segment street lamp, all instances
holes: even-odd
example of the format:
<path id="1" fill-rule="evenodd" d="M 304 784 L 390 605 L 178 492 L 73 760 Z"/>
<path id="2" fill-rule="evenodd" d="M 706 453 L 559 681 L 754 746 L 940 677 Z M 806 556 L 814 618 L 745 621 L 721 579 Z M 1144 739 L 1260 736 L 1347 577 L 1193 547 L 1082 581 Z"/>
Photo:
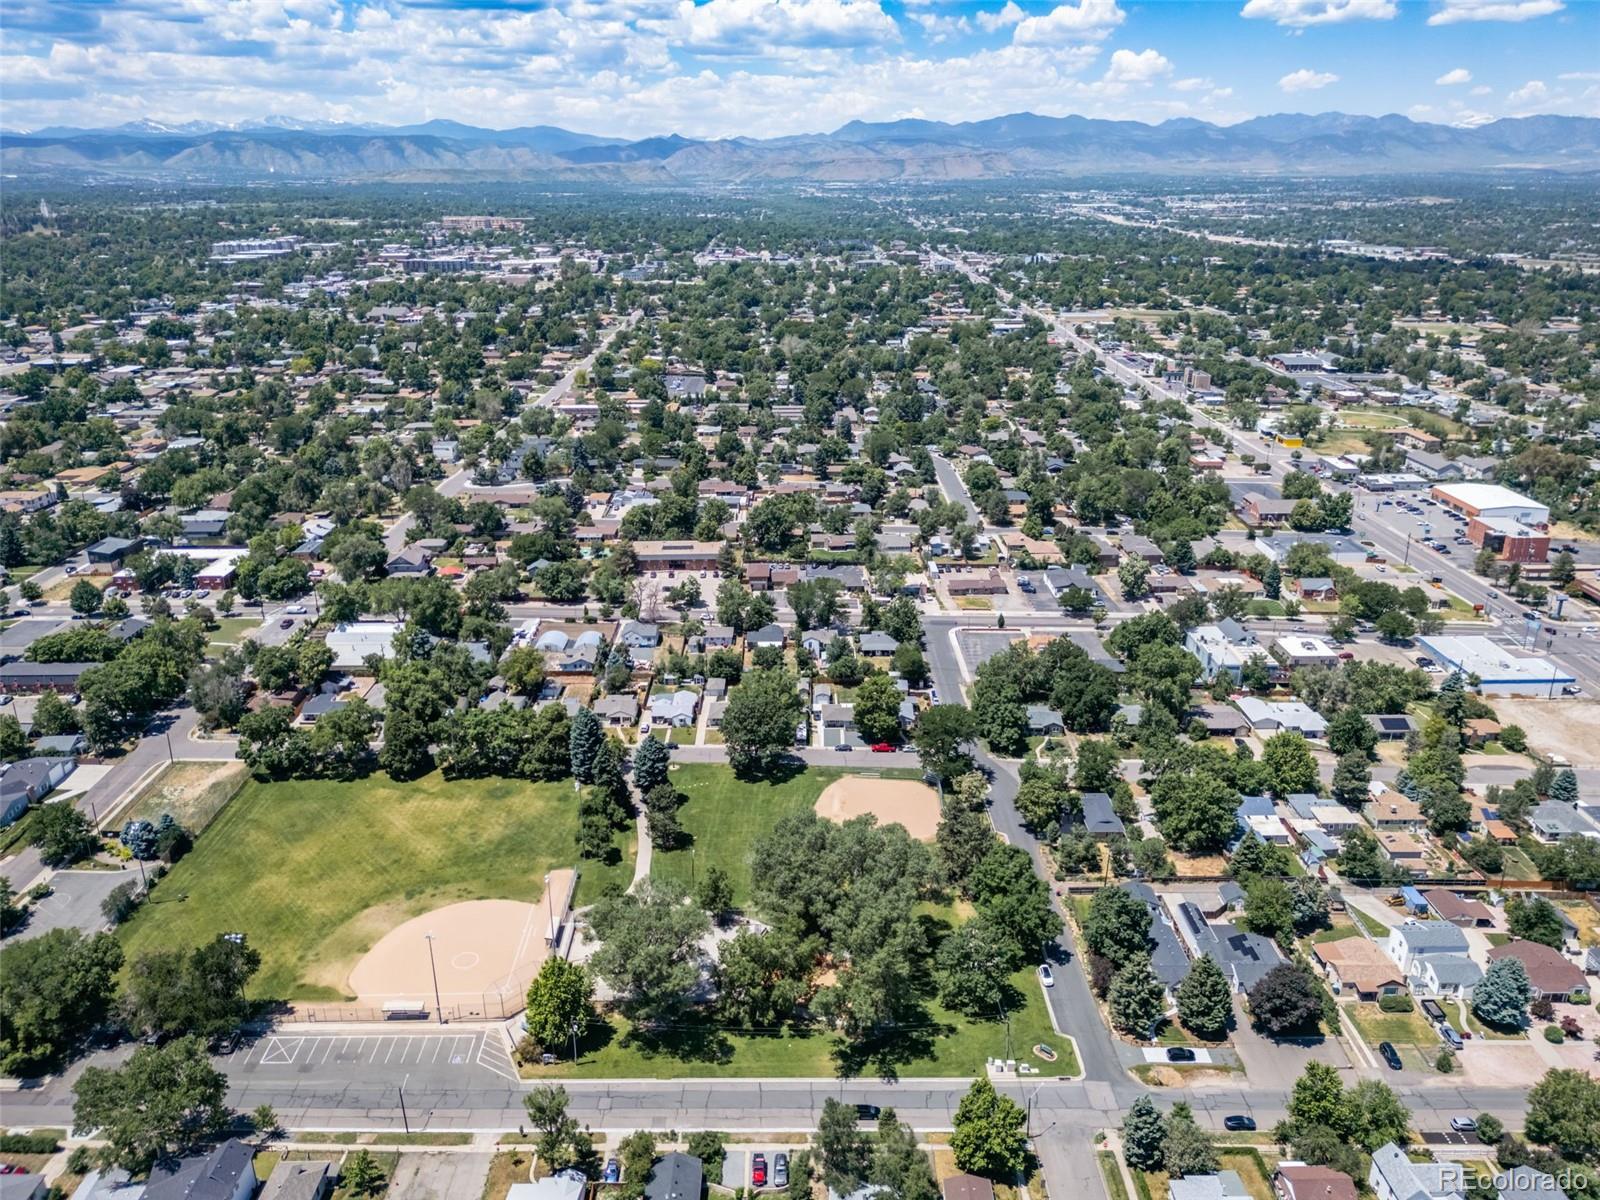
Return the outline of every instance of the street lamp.
<path id="1" fill-rule="evenodd" d="M 578 1056 L 578 1037 L 580 1029 L 580 1023 L 578 1019 L 574 1018 L 571 1023 L 570 1030 L 572 1043 L 573 1063 L 576 1064 Z"/>
<path id="2" fill-rule="evenodd" d="M 436 1002 L 436 1013 L 439 1025 L 445 1023 L 439 989 L 433 943 L 435 935 L 430 931 L 424 934 L 427 944 Z"/>

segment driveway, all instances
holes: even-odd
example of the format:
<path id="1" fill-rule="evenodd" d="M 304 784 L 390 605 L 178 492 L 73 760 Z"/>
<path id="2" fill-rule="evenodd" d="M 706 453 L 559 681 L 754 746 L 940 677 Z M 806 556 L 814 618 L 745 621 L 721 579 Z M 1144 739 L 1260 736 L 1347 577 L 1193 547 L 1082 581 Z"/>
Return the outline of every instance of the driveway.
<path id="1" fill-rule="evenodd" d="M 1242 997 L 1235 997 L 1236 1028 L 1233 1032 L 1233 1043 L 1252 1088 L 1289 1090 L 1310 1061 L 1322 1062 L 1340 1069 L 1348 1069 L 1351 1065 L 1342 1045 L 1333 1037 L 1279 1041 L 1268 1038 L 1254 1031 L 1243 1009 Z"/>
<path id="2" fill-rule="evenodd" d="M 482 1194 L 492 1159 L 492 1153 L 466 1152 L 438 1152 L 434 1153 L 402 1153 L 398 1161 L 392 1182 L 386 1194 L 392 1200 L 455 1200 L 460 1197 L 475 1197 Z"/>

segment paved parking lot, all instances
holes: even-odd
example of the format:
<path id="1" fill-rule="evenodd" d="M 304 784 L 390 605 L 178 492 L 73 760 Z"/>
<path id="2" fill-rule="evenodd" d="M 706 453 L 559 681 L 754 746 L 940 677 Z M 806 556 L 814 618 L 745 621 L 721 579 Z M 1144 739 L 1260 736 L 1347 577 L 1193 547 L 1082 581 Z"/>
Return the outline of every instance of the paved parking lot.
<path id="1" fill-rule="evenodd" d="M 26 925 L 6 938 L 7 943 L 35 938 L 58 928 L 71 928 L 89 931 L 101 929 L 106 924 L 100 906 L 108 894 L 121 884 L 131 881 L 137 884 L 139 877 L 137 870 L 70 870 L 56 872 L 50 879 L 52 894 L 33 906 Z"/>
<path id="2" fill-rule="evenodd" d="M 518 1076 L 499 1028 L 459 1032 L 415 1031 L 393 1034 L 268 1034 L 228 1056 L 228 1073 L 255 1076 L 300 1076 L 314 1070 L 336 1073 L 345 1071 L 367 1077 L 375 1073 L 416 1073 L 419 1077 L 448 1075 L 461 1070 L 486 1069 L 513 1081 Z"/>

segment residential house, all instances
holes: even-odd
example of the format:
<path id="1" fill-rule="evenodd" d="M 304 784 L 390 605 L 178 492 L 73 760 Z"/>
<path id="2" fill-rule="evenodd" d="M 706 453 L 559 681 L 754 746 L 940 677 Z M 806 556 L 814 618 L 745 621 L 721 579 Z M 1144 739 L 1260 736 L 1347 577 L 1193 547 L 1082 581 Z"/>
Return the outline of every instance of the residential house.
<path id="1" fill-rule="evenodd" d="M 1330 602 L 1338 599 L 1337 587 L 1331 578 L 1319 576 L 1315 577 L 1304 577 L 1290 582 L 1290 591 L 1304 601 L 1315 602 Z"/>
<path id="2" fill-rule="evenodd" d="M 752 650 L 767 646 L 773 646 L 781 649 L 786 643 L 787 635 L 781 626 L 773 623 L 746 634 L 746 643 Z"/>
<path id="3" fill-rule="evenodd" d="M 0 694 L 31 694 L 52 691 L 62 694 L 77 692 L 82 675 L 102 664 L 96 662 L 56 662 L 52 663 L 15 661 L 0 664 Z"/>
<path id="4" fill-rule="evenodd" d="M 1421 956 L 1443 954 L 1467 954 L 1468 942 L 1463 932 L 1458 927 L 1444 922 L 1408 920 L 1389 930 L 1385 945 L 1385 952 L 1401 969 L 1409 974 L 1415 961 Z"/>
<path id="5" fill-rule="evenodd" d="M 1270 651 L 1273 658 L 1288 671 L 1309 666 L 1333 666 L 1338 664 L 1338 654 L 1330 644 L 1320 638 L 1297 634 L 1279 636 L 1273 643 Z"/>
<path id="6" fill-rule="evenodd" d="M 1422 893 L 1423 898 L 1438 918 L 1463 927 L 1490 928 L 1493 924 L 1493 915 L 1490 909 L 1479 900 L 1467 899 L 1456 893 L 1443 888 L 1433 888 Z"/>
<path id="7" fill-rule="evenodd" d="M 1253 697 L 1243 697 L 1236 701 L 1237 706 L 1255 732 L 1273 733 L 1285 730 L 1297 731 L 1307 738 L 1320 739 L 1325 735 L 1327 727 L 1325 719 L 1313 709 L 1299 701 L 1268 701 Z"/>
<path id="8" fill-rule="evenodd" d="M 1189 630 L 1185 636 L 1184 647 L 1200 661 L 1202 678 L 1209 680 L 1224 672 L 1237 681 L 1245 664 L 1262 652 L 1255 635 L 1232 619 L 1224 619 L 1213 624 L 1199 625 Z"/>
<path id="9" fill-rule="evenodd" d="M 1501 945 L 1491 947 L 1487 953 L 1490 964 L 1503 958 L 1514 958 L 1523 964 L 1533 989 L 1534 998 L 1560 1002 L 1570 1001 L 1576 993 L 1588 993 L 1588 985 L 1583 971 L 1558 950 L 1540 943 L 1519 939 L 1514 939 Z"/>
<path id="10" fill-rule="evenodd" d="M 625 620 L 619 629 L 618 640 L 631 649 L 652 649 L 660 645 L 660 634 L 658 626 L 652 623 L 636 620 Z"/>
<path id="11" fill-rule="evenodd" d="M 1283 957 L 1271 940 L 1260 935 L 1240 930 L 1228 922 L 1209 923 L 1195 904 L 1186 900 L 1177 904 L 1175 924 L 1192 960 L 1208 953 L 1228 977 L 1235 992 L 1246 992 L 1270 970 L 1284 962 Z"/>
<path id="12" fill-rule="evenodd" d="M 588 1189 L 588 1180 L 579 1172 L 568 1168 L 541 1179 L 513 1184 L 507 1193 L 506 1200 L 584 1200 Z"/>
<path id="13" fill-rule="evenodd" d="M 1352 937 L 1311 945 L 1312 953 L 1337 994 L 1349 992 L 1364 1000 L 1376 1000 L 1379 996 L 1403 993 L 1406 986 L 1405 975 L 1382 949 L 1364 937 Z"/>
<path id="14" fill-rule="evenodd" d="M 649 697 L 649 713 L 652 724 L 670 726 L 676 728 L 686 728 L 694 725 L 698 709 L 699 697 L 698 693 L 685 689 L 672 692 L 658 692 Z"/>
<path id="15" fill-rule="evenodd" d="M 705 648 L 709 650 L 732 647 L 737 639 L 737 635 L 731 626 L 723 625 L 711 625 L 706 628 L 701 640 Z"/>
<path id="16" fill-rule="evenodd" d="M 1208 736 L 1231 737 L 1244 733 L 1248 728 L 1248 723 L 1238 710 L 1229 705 L 1206 703 L 1197 706 L 1189 712 L 1184 723 L 1185 727 L 1197 720 L 1205 727 Z"/>
<path id="17" fill-rule="evenodd" d="M 1151 962 L 1152 971 L 1170 993 L 1174 993 L 1187 976 L 1191 964 L 1183 942 L 1179 937 L 1168 913 L 1151 887 L 1141 882 L 1131 881 L 1118 885 L 1145 904 L 1150 914 Z"/>
<path id="18" fill-rule="evenodd" d="M 700 1200 L 704 1185 L 702 1164 L 698 1158 L 681 1152 L 669 1152 L 656 1161 L 644 1186 L 644 1200 Z"/>
<path id="19" fill-rule="evenodd" d="M 1473 988 L 1482 980 L 1483 969 L 1465 953 L 1424 954 L 1413 962 L 1409 977 L 1413 992 L 1420 996 L 1425 996 L 1470 999 Z"/>
<path id="20" fill-rule="evenodd" d="M 1416 874 L 1421 873 L 1425 868 L 1425 847 L 1413 834 L 1401 831 L 1382 830 L 1376 833 L 1375 838 L 1380 848 L 1392 862 Z"/>
<path id="21" fill-rule="evenodd" d="M 639 705 L 637 699 L 631 694 L 619 694 L 604 697 L 592 704 L 594 713 L 606 725 L 613 728 L 630 728 L 637 725 L 639 717 Z"/>
<path id="22" fill-rule="evenodd" d="M 1376 793 L 1373 798 L 1362 808 L 1367 821 L 1377 830 L 1384 831 L 1417 832 L 1424 826 L 1424 819 L 1419 805 L 1401 794 L 1384 788 Z"/>
<path id="23" fill-rule="evenodd" d="M 945 574 L 946 588 L 951 597 L 988 596 L 1007 594 L 1008 589 L 1004 580 L 996 569 L 983 573 L 959 574 Z"/>
<path id="24" fill-rule="evenodd" d="M 1460 1162 L 1414 1162 L 1396 1143 L 1390 1142 L 1373 1151 L 1367 1183 L 1378 1200 L 1465 1200 L 1464 1168 Z"/>
<path id="25" fill-rule="evenodd" d="M 1554 1176 L 1527 1166 L 1518 1166 L 1498 1170 L 1495 1185 L 1499 1194 L 1499 1200 L 1568 1200 L 1567 1195 Z"/>
<path id="26" fill-rule="evenodd" d="M 1259 491 L 1252 490 L 1244 495 L 1235 505 L 1235 511 L 1247 525 L 1257 527 L 1282 525 L 1287 523 L 1299 500 L 1271 497 Z"/>
<path id="27" fill-rule="evenodd" d="M 898 648 L 899 642 L 889 634 L 879 631 L 869 631 L 860 635 L 859 642 L 861 654 L 871 657 L 883 657 L 892 656 Z"/>
<path id="28" fill-rule="evenodd" d="M 0 764 L 0 828 L 10 825 L 22 815 L 29 806 L 39 803 L 74 772 L 77 765 L 75 758 L 68 756 L 54 757 L 31 757 L 8 764 Z"/>
<path id="29" fill-rule="evenodd" d="M 0 1174 L 0 1200 L 46 1200 L 49 1195 L 54 1194 L 42 1176 L 28 1171 L 24 1168 L 7 1166 L 8 1174 Z"/>
<path id="30" fill-rule="evenodd" d="M 1408 734 L 1417 729 L 1416 721 L 1409 714 L 1371 714 L 1364 717 L 1376 732 L 1380 741 L 1388 741 L 1403 740 Z"/>
<path id="31" fill-rule="evenodd" d="M 339 670 L 352 671 L 366 668 L 366 659 L 371 656 L 386 660 L 394 654 L 394 639 L 403 626 L 399 621 L 357 621 L 340 624 L 326 635 L 326 643 L 334 655 L 333 668 Z"/>
<path id="32" fill-rule="evenodd" d="M 390 558 L 385 565 L 386 573 L 391 576 L 422 576 L 432 574 L 434 570 L 429 552 L 417 546 L 408 546 Z"/>
<path id="33" fill-rule="evenodd" d="M 1111 797 L 1104 792 L 1089 792 L 1083 794 L 1081 799 L 1083 827 L 1090 835 L 1096 837 L 1119 837 L 1125 835 L 1124 823 L 1116 814 Z"/>
<path id="34" fill-rule="evenodd" d="M 332 1163 L 325 1161 L 281 1161 L 272 1170 L 258 1200 L 324 1200 L 333 1187 Z"/>
<path id="35" fill-rule="evenodd" d="M 995 1200 L 994 1186 L 988 1179 L 967 1173 L 960 1173 L 946 1177 L 941 1183 L 942 1200 Z"/>
<path id="36" fill-rule="evenodd" d="M 1600 837 L 1600 828 L 1587 816 L 1571 806 L 1555 801 L 1545 801 L 1534 807 L 1529 816 L 1529 824 L 1534 834 L 1539 840 L 1547 842 L 1558 842 L 1569 836 Z M 1 679 L 6 668 L 0 668 Z"/>
<path id="37" fill-rule="evenodd" d="M 1273 1185 L 1275 1194 L 1282 1200 L 1357 1200 L 1357 1186 L 1348 1175 L 1325 1166 L 1315 1166 L 1297 1162 L 1281 1162 L 1274 1176 Z"/>
<path id="38" fill-rule="evenodd" d="M 1168 1200 L 1249 1200 L 1250 1194 L 1238 1173 L 1232 1170 L 1224 1170 L 1213 1174 L 1193 1175 L 1170 1179 L 1168 1183 Z"/>
<path id="39" fill-rule="evenodd" d="M 1029 705 L 1026 710 L 1026 714 L 1029 733 L 1033 735 L 1058 735 L 1064 732 L 1063 718 L 1060 713 L 1044 705 Z"/>
<path id="40" fill-rule="evenodd" d="M 193 1155 L 172 1164 L 159 1164 L 152 1170 L 144 1192 L 144 1200 L 249 1200 L 254 1194 L 257 1181 L 253 1168 L 254 1151 L 250 1146 L 236 1138 L 231 1138 L 206 1153 Z"/>

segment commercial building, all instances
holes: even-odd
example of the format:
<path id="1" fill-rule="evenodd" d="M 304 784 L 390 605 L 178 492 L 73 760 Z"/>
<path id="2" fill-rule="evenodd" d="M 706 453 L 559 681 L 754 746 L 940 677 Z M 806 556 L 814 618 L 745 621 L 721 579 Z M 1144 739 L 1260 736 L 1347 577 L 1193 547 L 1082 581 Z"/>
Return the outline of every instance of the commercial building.
<path id="1" fill-rule="evenodd" d="M 1485 518 L 1511 520 L 1523 525 L 1544 528 L 1549 525 L 1550 511 L 1548 507 L 1497 484 L 1469 482 L 1438 484 L 1431 489 L 1432 497 L 1451 509 L 1468 518 Z"/>
<path id="2" fill-rule="evenodd" d="M 636 541 L 633 546 L 634 554 L 641 569 L 646 571 L 675 570 L 716 570 L 721 542 L 683 540 L 678 541 Z"/>
<path id="3" fill-rule="evenodd" d="M 1487 637 L 1479 635 L 1462 636 L 1430 635 L 1419 638 L 1420 643 L 1446 671 L 1458 671 L 1467 676 L 1476 677 L 1482 690 L 1487 693 L 1550 698 L 1558 694 L 1561 688 L 1576 683 L 1574 675 L 1566 668 L 1544 657 L 1518 655 Z"/>

